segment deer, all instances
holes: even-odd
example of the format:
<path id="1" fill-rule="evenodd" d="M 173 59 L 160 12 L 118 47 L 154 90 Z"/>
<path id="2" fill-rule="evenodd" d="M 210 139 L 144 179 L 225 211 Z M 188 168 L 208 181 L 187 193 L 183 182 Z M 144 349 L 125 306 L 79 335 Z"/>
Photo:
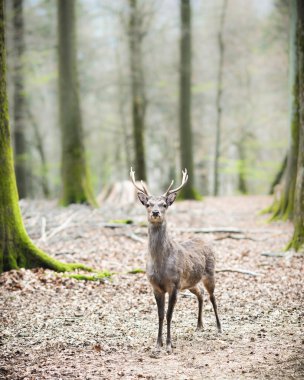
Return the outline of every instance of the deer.
<path id="1" fill-rule="evenodd" d="M 173 350 L 173 346 L 171 338 L 171 322 L 174 308 L 177 301 L 178 292 L 187 289 L 197 297 L 198 305 L 197 331 L 203 330 L 202 312 L 203 306 L 203 289 L 198 285 L 202 281 L 209 295 L 215 315 L 218 332 L 221 332 L 221 324 L 218 316 L 216 300 L 214 295 L 215 285 L 215 256 L 211 247 L 207 245 L 204 241 L 198 238 L 181 242 L 178 242 L 171 238 L 167 230 L 166 215 L 167 208 L 172 205 L 176 198 L 178 193 L 186 184 L 188 180 L 187 168 L 182 173 L 182 182 L 179 187 L 172 189 L 174 181 L 172 180 L 170 185 L 164 194 L 160 196 L 154 196 L 150 194 L 146 185 L 141 180 L 141 187 L 136 183 L 135 174 L 131 166 L 130 175 L 131 179 L 137 191 L 137 195 L 141 203 L 146 207 L 148 222 L 148 250 L 146 266 L 146 273 L 149 281 L 152 286 L 155 299 L 157 304 L 159 325 L 156 347 L 158 351 L 163 345 L 163 325 L 165 313 L 165 294 L 168 293 L 168 306 L 166 315 L 167 325 L 166 352 L 170 354 Z"/>

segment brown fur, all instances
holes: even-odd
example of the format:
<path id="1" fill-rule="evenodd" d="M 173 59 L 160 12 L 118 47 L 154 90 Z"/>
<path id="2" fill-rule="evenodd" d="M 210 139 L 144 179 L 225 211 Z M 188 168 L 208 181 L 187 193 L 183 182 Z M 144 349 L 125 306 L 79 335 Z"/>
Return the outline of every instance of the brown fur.
<path id="1" fill-rule="evenodd" d="M 167 207 L 173 203 L 176 197 L 176 193 L 165 196 L 156 197 L 140 193 L 138 193 L 139 198 L 142 203 L 147 209 L 149 225 L 148 229 L 149 239 L 147 259 L 147 276 L 153 288 L 158 308 L 159 322 L 159 329 L 157 343 L 158 347 L 162 346 L 162 333 L 164 314 L 165 293 L 169 293 L 169 300 L 167 314 L 167 352 L 172 352 L 171 331 L 171 322 L 173 310 L 177 299 L 178 291 L 188 289 L 197 296 L 199 305 L 197 329 L 203 328 L 202 317 L 203 293 L 198 284 L 202 281 L 209 294 L 214 310 L 216 318 L 218 330 L 221 331 L 221 325 L 217 313 L 217 308 L 214 293 L 215 282 L 214 277 L 215 260 L 213 250 L 200 239 L 189 240 L 179 243 L 171 239 L 168 235 L 165 214 Z"/>

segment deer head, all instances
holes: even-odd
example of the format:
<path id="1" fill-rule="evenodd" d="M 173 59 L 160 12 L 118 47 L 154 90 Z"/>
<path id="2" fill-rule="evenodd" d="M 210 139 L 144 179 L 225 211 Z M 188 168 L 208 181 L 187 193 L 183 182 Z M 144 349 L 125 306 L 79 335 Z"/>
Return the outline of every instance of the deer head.
<path id="1" fill-rule="evenodd" d="M 178 187 L 174 189 L 171 189 L 173 185 L 174 181 L 172 180 L 170 185 L 165 193 L 160 196 L 154 196 L 149 193 L 147 188 L 141 180 L 141 188 L 136 184 L 135 177 L 135 173 L 131 166 L 130 175 L 131 179 L 134 185 L 137 190 L 137 194 L 140 201 L 147 209 L 148 219 L 149 222 L 155 224 L 161 224 L 165 219 L 165 214 L 168 207 L 172 205 L 176 198 L 177 192 L 183 188 L 187 182 L 188 178 L 187 169 L 181 172 L 183 175 L 182 180 L 182 184 Z"/>

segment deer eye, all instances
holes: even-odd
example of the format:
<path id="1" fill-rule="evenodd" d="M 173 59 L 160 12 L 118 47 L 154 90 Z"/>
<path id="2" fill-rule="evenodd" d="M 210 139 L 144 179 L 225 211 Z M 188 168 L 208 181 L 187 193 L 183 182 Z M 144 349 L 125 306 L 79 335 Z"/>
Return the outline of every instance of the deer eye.
<path id="1" fill-rule="evenodd" d="M 167 208 L 167 204 L 165 202 L 163 205 L 164 208 Z"/>

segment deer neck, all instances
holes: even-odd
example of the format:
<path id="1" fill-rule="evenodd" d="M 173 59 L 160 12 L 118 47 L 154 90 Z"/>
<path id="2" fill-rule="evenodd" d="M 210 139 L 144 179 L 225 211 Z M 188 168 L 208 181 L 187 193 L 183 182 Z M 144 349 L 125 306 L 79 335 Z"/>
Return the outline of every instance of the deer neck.
<path id="1" fill-rule="evenodd" d="M 167 227 L 166 222 L 165 222 L 158 224 L 154 224 L 150 223 L 148 229 L 149 243 L 148 241 L 150 255 L 154 258 L 165 258 L 169 253 L 170 240 L 167 231 Z"/>

